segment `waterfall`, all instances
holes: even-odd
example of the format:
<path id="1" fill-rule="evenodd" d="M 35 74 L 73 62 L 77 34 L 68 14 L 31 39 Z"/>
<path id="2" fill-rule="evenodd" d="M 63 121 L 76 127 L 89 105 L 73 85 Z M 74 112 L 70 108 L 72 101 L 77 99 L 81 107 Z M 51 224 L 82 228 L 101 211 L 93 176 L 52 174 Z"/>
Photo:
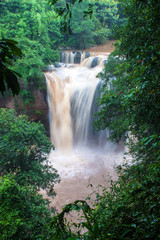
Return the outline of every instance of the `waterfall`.
<path id="1" fill-rule="evenodd" d="M 45 71 L 45 75 L 48 93 L 49 114 L 50 122 L 50 136 L 55 149 L 50 152 L 48 159 L 55 169 L 57 169 L 61 177 L 61 183 L 55 186 L 57 195 L 53 206 L 60 209 L 65 203 L 73 202 L 78 199 L 86 199 L 89 193 L 88 185 L 91 183 L 95 187 L 99 185 L 106 186 L 106 180 L 104 177 L 108 174 L 114 176 L 113 167 L 116 164 L 121 163 L 124 150 L 123 144 L 117 145 L 105 139 L 109 136 L 109 132 L 107 129 L 99 132 L 94 131 L 92 123 L 94 119 L 94 113 L 98 111 L 97 99 L 100 95 L 100 91 L 102 87 L 102 80 L 96 77 L 103 69 L 104 64 L 107 60 L 107 53 L 99 55 L 95 53 L 75 51 L 60 52 L 61 62 L 54 65 L 50 65 Z M 93 192 L 94 189 L 90 189 L 90 193 Z"/>
<path id="2" fill-rule="evenodd" d="M 66 150 L 70 150 L 72 145 L 72 133 L 71 126 L 70 105 L 70 101 L 68 85 L 67 81 L 65 82 L 53 72 L 51 73 L 46 73 L 45 75 L 47 80 L 48 98 L 49 107 L 50 113 L 50 127 L 51 139 L 54 144 L 56 148 L 62 151 L 68 149 Z"/>
<path id="3" fill-rule="evenodd" d="M 61 67 L 53 69 L 55 71 L 46 72 L 45 74 L 48 92 L 48 99 L 50 115 L 50 127 L 51 139 L 55 147 L 58 151 L 65 152 L 71 152 L 73 147 L 80 146 L 86 146 L 91 147 L 94 145 L 98 146 L 102 145 L 102 139 L 105 144 L 105 140 L 108 135 L 108 130 L 101 131 L 98 133 L 94 131 L 92 124 L 94 114 L 98 109 L 96 105 L 96 100 L 100 93 L 101 84 L 101 80 L 97 78 L 97 74 L 102 71 L 104 61 L 106 58 L 105 56 L 101 56 L 91 57 L 91 53 L 75 52 L 66 52 L 68 53 L 61 52 L 61 60 L 66 64 L 61 64 Z"/>
<path id="4" fill-rule="evenodd" d="M 60 61 L 61 63 L 65 63 L 69 64 L 71 63 L 78 64 L 82 63 L 84 59 L 91 57 L 89 56 L 94 56 L 95 54 L 94 52 L 90 53 L 92 52 L 88 52 L 74 51 L 61 51 L 60 54 Z"/>

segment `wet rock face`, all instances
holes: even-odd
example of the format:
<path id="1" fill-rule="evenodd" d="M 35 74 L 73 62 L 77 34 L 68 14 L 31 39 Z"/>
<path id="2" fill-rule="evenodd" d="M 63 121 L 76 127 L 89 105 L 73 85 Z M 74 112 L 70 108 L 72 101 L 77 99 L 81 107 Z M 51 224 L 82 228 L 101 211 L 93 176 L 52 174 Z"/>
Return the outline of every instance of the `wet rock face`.
<path id="1" fill-rule="evenodd" d="M 91 55 L 91 53 L 89 52 L 85 52 L 85 58 L 89 58 Z"/>
<path id="2" fill-rule="evenodd" d="M 97 57 L 95 57 L 92 62 L 91 64 L 91 68 L 93 68 L 97 66 L 98 64 L 98 62 L 99 58 Z"/>
<path id="3" fill-rule="evenodd" d="M 23 103 L 22 99 L 18 96 L 17 97 L 9 96 L 1 96 L 0 99 L 0 108 L 4 108 L 15 109 L 18 115 L 19 114 L 24 114 L 28 116 L 29 116 L 29 120 L 37 122 L 40 121 L 44 126 L 46 130 L 48 138 L 49 136 L 49 118 L 48 111 L 47 94 L 46 90 L 40 91 L 42 90 L 37 89 L 32 92 L 34 99 L 34 103 L 30 104 L 24 106 Z"/>
<path id="4" fill-rule="evenodd" d="M 75 64 L 79 64 L 81 61 L 81 52 L 77 52 L 75 53 L 74 62 Z"/>
<path id="5" fill-rule="evenodd" d="M 71 64 L 69 63 L 76 64 L 80 64 L 84 59 L 89 58 L 91 54 L 89 53 L 91 52 L 77 51 L 61 51 L 60 54 L 60 62 L 62 63 Z"/>

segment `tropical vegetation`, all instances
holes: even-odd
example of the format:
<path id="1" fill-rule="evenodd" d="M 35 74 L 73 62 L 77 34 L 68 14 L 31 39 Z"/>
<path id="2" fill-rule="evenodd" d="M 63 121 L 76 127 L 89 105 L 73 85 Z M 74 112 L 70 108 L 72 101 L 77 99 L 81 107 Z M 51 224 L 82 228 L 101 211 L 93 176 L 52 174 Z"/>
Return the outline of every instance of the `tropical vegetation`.
<path id="1" fill-rule="evenodd" d="M 30 79 L 30 81 L 39 77 L 43 68 L 50 62 L 55 62 L 58 58 L 58 54 L 57 47 L 59 43 L 61 38 L 61 34 L 59 30 L 60 19 L 56 15 L 54 11 L 50 9 L 45 0 L 40 2 L 36 0 L 28 1 L 25 0 L 21 1 L 17 0 L 13 1 L 9 0 L 6 0 L 0 3 L 0 12 L 1 16 L 0 23 L 0 32 L 1 38 L 8 39 L 12 39 L 18 41 L 18 46 L 22 51 L 23 53 L 21 58 L 17 59 L 16 63 L 14 66 L 14 71 L 18 70 L 18 72 L 22 75 L 24 80 Z"/>
<path id="2" fill-rule="evenodd" d="M 90 46 L 95 44 L 99 44 L 106 40 L 114 38 L 115 34 L 113 30 L 116 24 L 122 24 L 120 13 L 120 9 L 118 6 L 118 1 L 108 0 L 102 1 L 104 0 L 94 1 L 96 0 L 78 1 L 67 1 L 63 0 L 59 1 L 52 1 L 52 0 L 48 2 L 55 6 L 54 7 L 57 13 L 62 16 L 61 28 L 64 30 L 64 38 L 65 42 L 63 45 L 71 48 L 80 49 L 84 49 Z M 90 18 L 88 17 L 89 15 L 93 17 Z M 79 41 L 76 40 L 79 39 Z"/>
<path id="3" fill-rule="evenodd" d="M 135 240 L 140 239 L 160 239 L 160 126 L 159 122 L 160 114 L 160 83 L 159 79 L 160 75 L 159 65 L 160 61 L 159 37 L 160 33 L 159 17 L 160 3 L 155 0 L 119 0 L 117 7 L 126 18 L 122 25 L 118 21 L 118 27 L 116 32 L 117 44 L 115 52 L 109 57 L 104 70 L 100 75 L 103 80 L 103 87 L 101 96 L 98 101 L 100 111 L 96 114 L 94 124 L 98 131 L 107 127 L 111 130 L 110 139 L 116 142 L 122 141 L 128 146 L 128 154 L 123 165 L 117 167 L 118 181 L 110 181 L 110 188 L 102 187 L 102 193 L 97 192 L 95 201 L 90 205 L 88 200 L 82 201 L 78 200 L 65 206 L 61 213 L 53 216 L 47 208 L 47 204 L 37 192 L 41 189 L 47 189 L 49 194 L 54 194 L 54 182 L 59 181 L 57 173 L 49 164 L 46 157 L 52 147 L 46 138 L 43 126 L 28 121 L 27 117 L 21 116 L 17 117 L 12 110 L 0 110 L 0 117 L 0 175 L 0 210 L 1 216 L 0 221 L 1 239 L 40 239 L 74 240 L 111 239 Z M 26 8 L 26 14 L 37 21 L 37 25 L 31 26 L 32 34 L 21 28 L 21 35 L 15 32 L 23 48 L 23 41 L 37 50 L 43 56 L 43 47 L 40 47 L 41 43 L 35 44 L 40 28 L 35 28 L 36 26 L 40 27 L 40 17 L 38 13 L 34 16 L 27 10 L 30 5 L 25 0 L 21 6 L 15 0 L 17 11 L 9 0 L 4 2 L 0 2 L 4 12 L 13 11 L 11 16 L 16 19 L 20 7 Z M 72 23 L 72 19 L 79 13 L 78 4 L 87 9 L 86 3 L 82 0 L 66 2 L 49 0 L 56 8 L 54 14 L 58 13 L 69 23 L 69 27 L 73 33 L 72 41 L 66 32 L 63 37 L 71 42 L 71 46 L 76 45 L 75 39 L 80 33 L 76 22 Z M 113 25 L 110 16 L 114 18 L 114 13 L 103 6 L 109 2 L 113 5 L 115 1 L 100 0 L 96 5 L 97 19 L 92 11 L 93 1 L 89 1 L 89 10 L 84 11 L 87 15 L 92 13 L 94 21 L 106 29 Z M 6 49 L 4 43 L 10 43 L 11 55 L 8 55 L 8 49 L 3 52 L 2 64 L 6 67 L 5 57 L 13 60 L 14 51 L 20 51 L 15 48 L 16 42 L 8 42 L 3 39 L 2 49 Z M 66 214 L 73 210 L 80 213 L 80 221 L 73 224 L 65 219 Z M 8 26 L 4 27 L 6 22 L 1 18 L 1 27 L 4 33 L 9 33 Z M 40 8 L 38 1 L 32 0 L 33 9 Z M 82 19 L 86 23 L 79 26 L 85 29 L 90 20 Z M 5 38 L 13 38 L 12 31 L 9 36 L 4 35 Z M 16 60 L 17 64 L 23 63 L 23 59 Z M 25 25 L 25 21 L 17 22 L 21 26 Z M 44 57 L 43 60 L 45 64 L 49 59 Z M 93 31 L 92 25 L 86 31 Z M 132 161 L 128 161 L 128 156 L 132 156 Z M 15 69 L 10 71 L 19 70 L 15 64 Z M 12 24 L 13 32 L 16 26 Z M 27 54 L 27 49 L 21 49 Z M 7 3 L 9 8 L 4 8 Z M 2 68 L 1 75 L 5 72 Z M 82 44 L 86 44 L 85 39 Z"/>
<path id="4" fill-rule="evenodd" d="M 51 209 L 49 209 L 49 203 L 47 200 L 43 199 L 42 195 L 38 194 L 36 190 L 30 186 L 23 186 L 17 183 L 16 178 L 13 174 L 8 174 L 0 178 L 0 238 L 4 240 L 7 239 L 15 239 L 13 240 L 22 239 L 41 239 L 41 237 L 46 231 L 49 236 L 49 230 L 46 226 L 51 220 Z"/>
<path id="5" fill-rule="evenodd" d="M 94 0 L 79 1 L 72 6 L 72 11 L 70 11 L 69 3 L 64 0 L 56 1 L 52 1 L 55 5 L 51 8 L 47 1 L 43 0 L 40 2 L 36 0 L 29 1 L 25 0 L 22 1 L 18 0 L 6 0 L 0 3 L 0 12 L 1 16 L 0 21 L 0 27 L 1 71 L 0 75 L 1 83 L 0 92 L 5 92 L 7 88 L 11 89 L 13 94 L 14 95 L 19 93 L 19 85 L 21 85 L 21 91 L 20 93 L 27 104 L 33 102 L 34 98 L 29 94 L 33 88 L 45 89 L 45 82 L 43 77 L 42 70 L 48 65 L 59 61 L 59 49 L 66 48 L 85 48 L 92 45 L 101 43 L 109 38 L 114 36 L 112 29 L 114 23 L 118 22 L 119 16 L 117 1 L 99 1 L 94 8 L 92 19 L 84 17 L 84 13 L 87 12 L 88 6 L 95 4 Z M 61 16 L 60 16 L 66 12 L 65 19 L 73 19 L 70 23 L 71 35 L 68 31 L 62 32 L 59 30 L 62 28 L 67 28 Z M 22 81 L 20 78 L 24 80 L 25 86 Z M 14 79 L 15 86 L 11 79 Z M 108 17 L 104 17 L 105 14 Z M 7 70 L 9 65 L 9 71 Z"/>
<path id="6" fill-rule="evenodd" d="M 14 110 L 0 109 L 0 175 L 3 176 L 10 173 L 14 174 L 18 183 L 21 185 L 31 185 L 38 191 L 41 189 L 45 189 L 49 195 L 54 195 L 54 183 L 58 181 L 59 178 L 56 170 L 52 167 L 47 159 L 47 157 L 50 152 L 52 148 L 52 145 L 45 134 L 45 130 L 43 125 L 39 122 L 37 123 L 29 121 L 27 116 L 22 115 L 16 116 Z"/>
<path id="7" fill-rule="evenodd" d="M 160 117 L 160 109 L 159 104 L 160 100 L 159 83 L 160 72 L 159 68 L 160 60 L 159 38 L 160 34 L 159 17 L 160 3 L 153 0 L 142 1 L 120 0 L 121 6 L 127 18 L 126 24 L 117 30 L 117 48 L 110 56 L 104 70 L 100 75 L 103 80 L 103 85 L 102 94 L 98 101 L 100 109 L 96 116 L 94 124 L 98 130 L 105 129 L 107 126 L 111 131 L 110 139 L 116 142 L 124 141 L 128 148 L 128 152 L 125 163 L 121 166 L 117 166 L 118 181 L 114 182 L 110 181 L 111 187 L 107 189 L 102 188 L 102 194 L 97 193 L 97 199 L 90 205 L 85 201 L 77 201 L 71 204 L 66 205 L 61 213 L 54 218 L 52 227 L 54 234 L 53 239 L 134 239 L 160 239 L 160 223 L 159 219 L 160 209 L 160 144 L 160 124 L 157 122 Z M 65 214 L 73 210 L 79 212 L 81 217 L 78 224 L 66 223 Z M 133 160 L 128 162 L 127 156 L 131 156 Z"/>
<path id="8" fill-rule="evenodd" d="M 47 231 L 47 236 L 49 233 L 46 226 L 51 220 L 51 215 L 52 211 L 49 207 L 49 201 L 44 199 L 40 193 L 43 189 L 47 195 L 52 197 L 55 195 L 54 184 L 60 181 L 58 173 L 51 165 L 48 160 L 48 155 L 53 147 L 52 145 L 46 136 L 44 128 L 42 124 L 29 121 L 27 116 L 22 115 L 16 116 L 14 110 L 4 109 L 0 109 L 0 186 L 0 239 L 36 239 L 41 236 L 42 233 Z"/>

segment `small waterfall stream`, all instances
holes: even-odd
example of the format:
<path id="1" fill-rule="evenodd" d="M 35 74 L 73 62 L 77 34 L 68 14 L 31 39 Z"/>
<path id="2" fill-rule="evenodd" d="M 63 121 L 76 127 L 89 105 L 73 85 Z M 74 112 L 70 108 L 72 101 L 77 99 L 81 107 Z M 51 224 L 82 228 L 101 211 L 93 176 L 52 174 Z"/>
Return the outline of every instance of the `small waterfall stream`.
<path id="1" fill-rule="evenodd" d="M 94 183 L 94 185 L 102 184 L 102 175 L 108 172 L 113 173 L 113 165 L 121 161 L 123 151 L 124 151 L 123 147 L 114 144 L 106 140 L 109 135 L 109 130 L 104 130 L 99 132 L 95 132 L 92 125 L 94 114 L 98 109 L 96 103 L 97 99 L 100 95 L 101 83 L 102 85 L 101 79 L 97 78 L 97 74 L 102 71 L 106 59 L 106 55 L 102 55 L 94 56 L 94 54 L 81 52 L 61 52 L 61 63 L 59 63 L 57 68 L 52 69 L 52 71 L 45 72 L 46 81 L 48 92 L 49 113 L 50 123 L 50 130 L 51 140 L 55 147 L 55 150 L 50 154 L 49 159 L 51 163 L 59 172 L 62 179 L 61 183 L 57 187 L 57 196 L 54 204 L 61 206 L 78 198 L 84 199 L 88 193 L 87 187 L 89 179 Z"/>

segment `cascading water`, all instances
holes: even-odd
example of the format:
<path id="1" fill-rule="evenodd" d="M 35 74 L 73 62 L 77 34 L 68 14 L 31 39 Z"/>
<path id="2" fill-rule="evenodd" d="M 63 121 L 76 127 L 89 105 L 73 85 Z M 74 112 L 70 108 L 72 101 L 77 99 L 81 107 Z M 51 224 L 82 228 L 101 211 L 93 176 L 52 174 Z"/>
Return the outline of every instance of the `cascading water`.
<path id="1" fill-rule="evenodd" d="M 70 113 L 70 104 L 69 87 L 67 83 L 68 82 L 65 82 L 53 72 L 50 74 L 51 73 L 46 73 L 47 84 L 48 92 L 48 99 L 50 114 L 50 127 L 51 139 L 54 144 L 58 150 L 64 151 L 67 150 L 71 150 L 72 142 L 71 118 Z"/>
<path id="2" fill-rule="evenodd" d="M 94 143 L 98 147 L 100 147 L 100 140 L 103 134 L 104 142 L 107 135 L 108 131 L 106 130 L 96 133 L 93 129 L 92 125 L 93 115 L 97 109 L 96 106 L 96 100 L 101 84 L 101 80 L 96 77 L 98 73 L 102 70 L 103 63 L 104 61 L 104 57 L 89 57 L 82 61 L 81 59 L 87 56 L 90 56 L 90 54 L 86 54 L 79 52 L 79 61 L 82 64 L 61 64 L 61 67 L 54 70 L 54 71 L 45 73 L 47 85 L 48 93 L 48 99 L 50 114 L 50 125 L 51 139 L 57 150 L 63 153 L 71 152 L 73 148 L 80 146 L 88 146 L 93 147 Z M 70 63 L 73 52 L 71 52 L 62 60 L 66 62 L 66 58 Z M 74 53 L 76 59 L 77 57 L 77 53 Z"/>
<path id="3" fill-rule="evenodd" d="M 107 57 L 104 55 L 94 56 L 94 53 L 74 52 L 61 52 L 61 62 L 63 61 L 66 63 L 59 63 L 57 68 L 52 69 L 52 71 L 45 72 L 45 74 L 48 92 L 48 96 L 50 124 L 50 130 L 51 140 L 55 147 L 55 151 L 50 154 L 50 159 L 56 169 L 64 176 L 75 175 L 80 172 L 92 171 L 90 167 L 87 171 L 87 165 L 93 164 L 94 162 L 98 163 L 98 168 L 103 165 L 111 166 L 111 164 L 119 159 L 115 153 L 118 146 L 106 140 L 109 135 L 109 131 L 107 129 L 99 132 L 95 132 L 92 125 L 94 118 L 94 113 L 97 112 L 98 108 L 96 104 L 97 99 L 100 95 L 101 83 L 102 85 L 101 79 L 97 78 L 97 74 L 102 71 Z M 103 161 L 99 161 L 100 157 Z M 77 62 L 75 63 L 69 63 L 71 62 Z"/>
<path id="4" fill-rule="evenodd" d="M 57 195 L 52 204 L 55 207 L 60 210 L 64 204 L 71 202 L 77 199 L 84 199 L 94 190 L 86 188 L 89 180 L 95 187 L 99 184 L 105 185 L 106 183 L 103 177 L 108 172 L 113 176 L 115 175 L 113 171 L 113 164 L 121 161 L 123 150 L 123 148 L 105 140 L 109 135 L 109 131 L 107 130 L 95 132 L 92 126 L 92 123 L 94 119 L 94 114 L 98 109 L 96 103 L 97 99 L 100 95 L 101 83 L 102 83 L 100 79 L 96 77 L 98 73 L 102 71 L 106 55 L 100 56 L 94 56 L 94 54 L 79 52 L 61 52 L 61 63 L 57 64 L 58 68 L 51 66 L 50 71 L 45 72 L 48 94 L 50 125 L 50 131 L 51 139 L 56 149 L 50 153 L 49 159 L 51 163 L 58 171 L 62 179 L 60 184 L 56 185 L 55 188 Z"/>

